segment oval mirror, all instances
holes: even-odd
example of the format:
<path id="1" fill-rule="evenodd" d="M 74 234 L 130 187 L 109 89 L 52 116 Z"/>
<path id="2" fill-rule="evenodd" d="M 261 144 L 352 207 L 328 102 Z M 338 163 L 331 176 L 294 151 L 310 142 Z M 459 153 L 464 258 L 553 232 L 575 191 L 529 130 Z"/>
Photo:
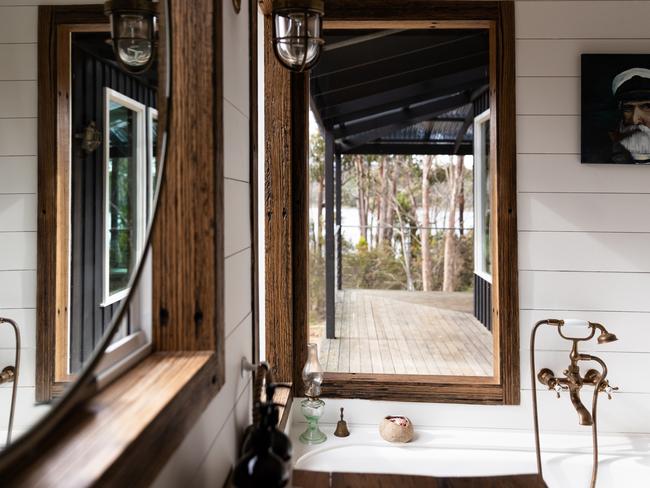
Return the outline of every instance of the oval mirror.
<path id="1" fill-rule="evenodd" d="M 169 73 L 165 2 L 149 2 L 149 13 L 123 15 L 111 10 L 111 2 L 80 5 L 73 0 L 60 1 L 53 5 L 27 6 L 0 6 L 0 446 L 0 461 L 48 429 L 76 400 L 109 381 L 149 351 L 151 338 L 151 271 L 149 250 L 149 229 L 154 218 L 165 148 Z M 108 12 L 118 28 L 112 36 Z M 116 38 L 118 29 L 125 38 Z"/>

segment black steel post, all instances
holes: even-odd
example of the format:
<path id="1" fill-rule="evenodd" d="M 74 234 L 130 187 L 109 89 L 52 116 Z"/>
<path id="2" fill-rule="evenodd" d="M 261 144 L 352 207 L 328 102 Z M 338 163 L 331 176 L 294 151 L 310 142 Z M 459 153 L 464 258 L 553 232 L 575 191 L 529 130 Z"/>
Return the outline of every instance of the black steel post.
<path id="1" fill-rule="evenodd" d="M 326 132 L 325 137 L 325 243 L 326 294 L 326 336 L 329 340 L 335 338 L 335 295 L 336 291 L 335 274 L 335 245 L 334 222 L 334 199 L 335 195 L 334 188 L 335 183 L 334 166 L 334 141 L 333 136 L 330 132 Z"/>
<path id="2" fill-rule="evenodd" d="M 342 159 L 340 153 L 336 153 L 335 157 L 336 165 L 336 240 L 336 281 L 338 290 L 342 290 L 342 232 L 341 228 L 342 218 L 341 214 L 342 200 Z"/>

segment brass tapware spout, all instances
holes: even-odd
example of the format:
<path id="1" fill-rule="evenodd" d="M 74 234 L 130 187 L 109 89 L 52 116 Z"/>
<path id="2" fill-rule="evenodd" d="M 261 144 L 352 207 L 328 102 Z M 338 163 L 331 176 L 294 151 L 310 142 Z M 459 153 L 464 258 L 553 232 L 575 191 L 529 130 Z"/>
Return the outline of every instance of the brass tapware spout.
<path id="1" fill-rule="evenodd" d="M 607 366 L 601 358 L 588 354 L 580 353 L 578 349 L 579 342 L 590 341 L 599 332 L 597 339 L 598 344 L 606 344 L 618 340 L 617 336 L 611 333 L 601 324 L 589 322 L 572 321 L 576 323 L 586 324 L 591 332 L 585 337 L 571 337 L 564 334 L 563 329 L 566 321 L 555 319 L 547 319 L 539 322 L 535 325 L 531 334 L 530 349 L 531 373 L 534 417 L 535 440 L 538 474 L 542 477 L 542 469 L 536 387 L 537 380 L 550 390 L 554 390 L 560 399 L 560 393 L 568 391 L 570 400 L 578 415 L 580 425 L 592 427 L 593 461 L 591 488 L 595 488 L 597 479 L 598 459 L 597 420 L 596 416 L 598 394 L 604 391 L 611 400 L 611 393 L 619 388 L 610 386 L 607 376 L 608 372 Z M 569 355 L 569 364 L 562 377 L 557 377 L 553 371 L 547 368 L 542 368 L 536 376 L 535 371 L 535 341 L 537 330 L 542 325 L 548 325 L 556 327 L 559 335 L 564 339 L 573 342 Z M 593 387 L 592 404 L 591 412 L 586 408 L 581 399 L 580 393 L 584 384 Z M 579 365 L 579 361 L 592 361 L 599 364 L 601 371 L 590 369 L 582 376 Z"/>
<path id="2" fill-rule="evenodd" d="M 590 426 L 593 422 L 591 415 L 582 402 L 580 398 L 580 392 L 581 386 L 567 378 L 557 378 L 551 369 L 545 368 L 538 373 L 537 378 L 539 382 L 547 386 L 549 390 L 555 390 L 558 399 L 560 397 L 560 393 L 568 390 L 571 403 L 578 414 L 580 425 Z M 568 370 L 564 372 L 569 373 Z"/>
<path id="3" fill-rule="evenodd" d="M 579 389 L 570 389 L 569 395 L 571 402 L 576 410 L 578 414 L 579 420 L 579 424 L 585 426 L 589 426 L 593 425 L 593 419 L 590 413 L 583 404 L 580 397 Z"/>

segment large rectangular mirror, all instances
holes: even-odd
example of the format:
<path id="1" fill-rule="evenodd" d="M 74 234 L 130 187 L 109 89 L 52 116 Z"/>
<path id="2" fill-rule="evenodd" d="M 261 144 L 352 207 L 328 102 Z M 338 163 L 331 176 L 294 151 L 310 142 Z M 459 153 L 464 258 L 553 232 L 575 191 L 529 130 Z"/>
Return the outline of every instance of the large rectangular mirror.
<path id="1" fill-rule="evenodd" d="M 495 403 L 508 404 L 519 402 L 516 198 L 515 181 L 514 31 L 512 5 L 504 2 L 450 4 L 446 2 L 407 4 L 398 10 L 379 5 L 351 7 L 347 2 L 332 1 L 327 4 L 323 27 L 324 44 L 318 63 L 307 73 L 284 78 L 277 62 L 265 60 L 265 78 L 282 87 L 266 110 L 265 250 L 266 254 L 266 357 L 278 365 L 279 374 L 301 386 L 300 370 L 306 360 L 308 343 L 317 344 L 324 372 L 323 395 L 392 400 Z M 288 266 L 283 246 L 287 232 L 284 217 L 288 210 L 291 244 Z M 279 290 L 272 280 L 289 273 L 289 287 Z M 265 44 L 272 49 L 272 25 L 265 24 Z M 284 359 L 286 343 L 293 349 L 293 363 Z M 287 144 L 291 148 L 289 173 L 284 155 Z M 275 127 L 292 127 L 289 136 Z"/>

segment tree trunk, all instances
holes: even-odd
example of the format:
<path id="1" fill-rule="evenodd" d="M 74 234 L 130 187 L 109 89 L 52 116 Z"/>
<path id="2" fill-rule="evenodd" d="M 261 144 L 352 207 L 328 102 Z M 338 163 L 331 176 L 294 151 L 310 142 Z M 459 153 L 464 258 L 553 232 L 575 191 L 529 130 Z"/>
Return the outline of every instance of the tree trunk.
<path id="1" fill-rule="evenodd" d="M 407 235 L 402 228 L 402 247 L 404 255 L 404 259 L 408 291 L 415 291 L 411 269 L 411 257 L 410 234 L 410 228 Z M 407 238 L 406 236 L 410 236 Z"/>
<path id="2" fill-rule="evenodd" d="M 355 158 L 355 165 L 357 180 L 358 202 L 358 210 L 360 231 L 360 235 L 367 244 L 367 196 L 365 190 L 365 176 L 363 160 L 362 156 L 358 155 Z"/>
<path id="3" fill-rule="evenodd" d="M 399 231 L 402 254 L 402 263 L 406 276 L 406 286 L 408 291 L 414 291 L 414 287 L 410 265 L 411 265 L 411 255 L 410 243 L 407 242 L 410 238 L 410 231 L 407 233 L 397 201 L 395 201 L 397 208 L 396 214 L 399 222 Z"/>
<path id="4" fill-rule="evenodd" d="M 388 184 L 387 177 L 388 177 L 387 164 L 387 160 L 386 156 L 383 156 L 380 161 L 379 176 L 380 182 L 380 186 L 377 200 L 378 228 L 376 243 L 376 247 L 379 248 L 383 243 L 386 238 L 386 221 L 387 213 L 386 208 L 388 205 L 386 192 Z"/>
<path id="5" fill-rule="evenodd" d="M 397 193 L 399 174 L 399 166 L 401 162 L 394 158 L 393 161 L 392 170 L 389 179 L 389 184 L 387 190 L 387 222 L 388 226 L 386 235 L 386 239 L 392 244 L 394 237 L 394 233 L 393 228 L 395 224 L 396 208 L 392 203 L 388 205 L 388 202 L 397 202 Z"/>
<path id="6" fill-rule="evenodd" d="M 321 256 L 321 248 L 323 227 L 322 216 L 323 212 L 324 186 L 324 178 L 320 178 L 318 182 L 317 199 L 317 207 L 316 232 L 316 239 L 315 248 L 317 256 Z"/>
<path id="7" fill-rule="evenodd" d="M 449 207 L 447 215 L 447 223 L 445 232 L 444 253 L 443 282 L 443 292 L 450 292 L 456 291 L 457 281 L 456 277 L 457 271 L 457 239 L 455 233 L 456 211 L 459 205 L 460 195 L 460 180 L 459 175 L 463 174 L 464 156 L 456 156 L 456 168 L 451 162 L 448 174 L 449 196 Z"/>
<path id="8" fill-rule="evenodd" d="M 458 176 L 460 181 L 459 187 L 458 204 L 458 212 L 459 232 L 460 236 L 464 236 L 464 212 L 465 204 L 464 181 L 465 183 L 464 174 L 464 156 L 460 156 L 461 164 L 458 166 L 459 174 Z"/>
<path id="9" fill-rule="evenodd" d="M 422 179 L 422 205 L 423 213 L 421 235 L 422 265 L 422 291 L 431 291 L 432 283 L 431 254 L 430 256 L 430 220 L 429 216 L 430 210 L 430 192 L 429 175 L 431 164 L 432 156 L 424 156 L 423 164 Z"/>

